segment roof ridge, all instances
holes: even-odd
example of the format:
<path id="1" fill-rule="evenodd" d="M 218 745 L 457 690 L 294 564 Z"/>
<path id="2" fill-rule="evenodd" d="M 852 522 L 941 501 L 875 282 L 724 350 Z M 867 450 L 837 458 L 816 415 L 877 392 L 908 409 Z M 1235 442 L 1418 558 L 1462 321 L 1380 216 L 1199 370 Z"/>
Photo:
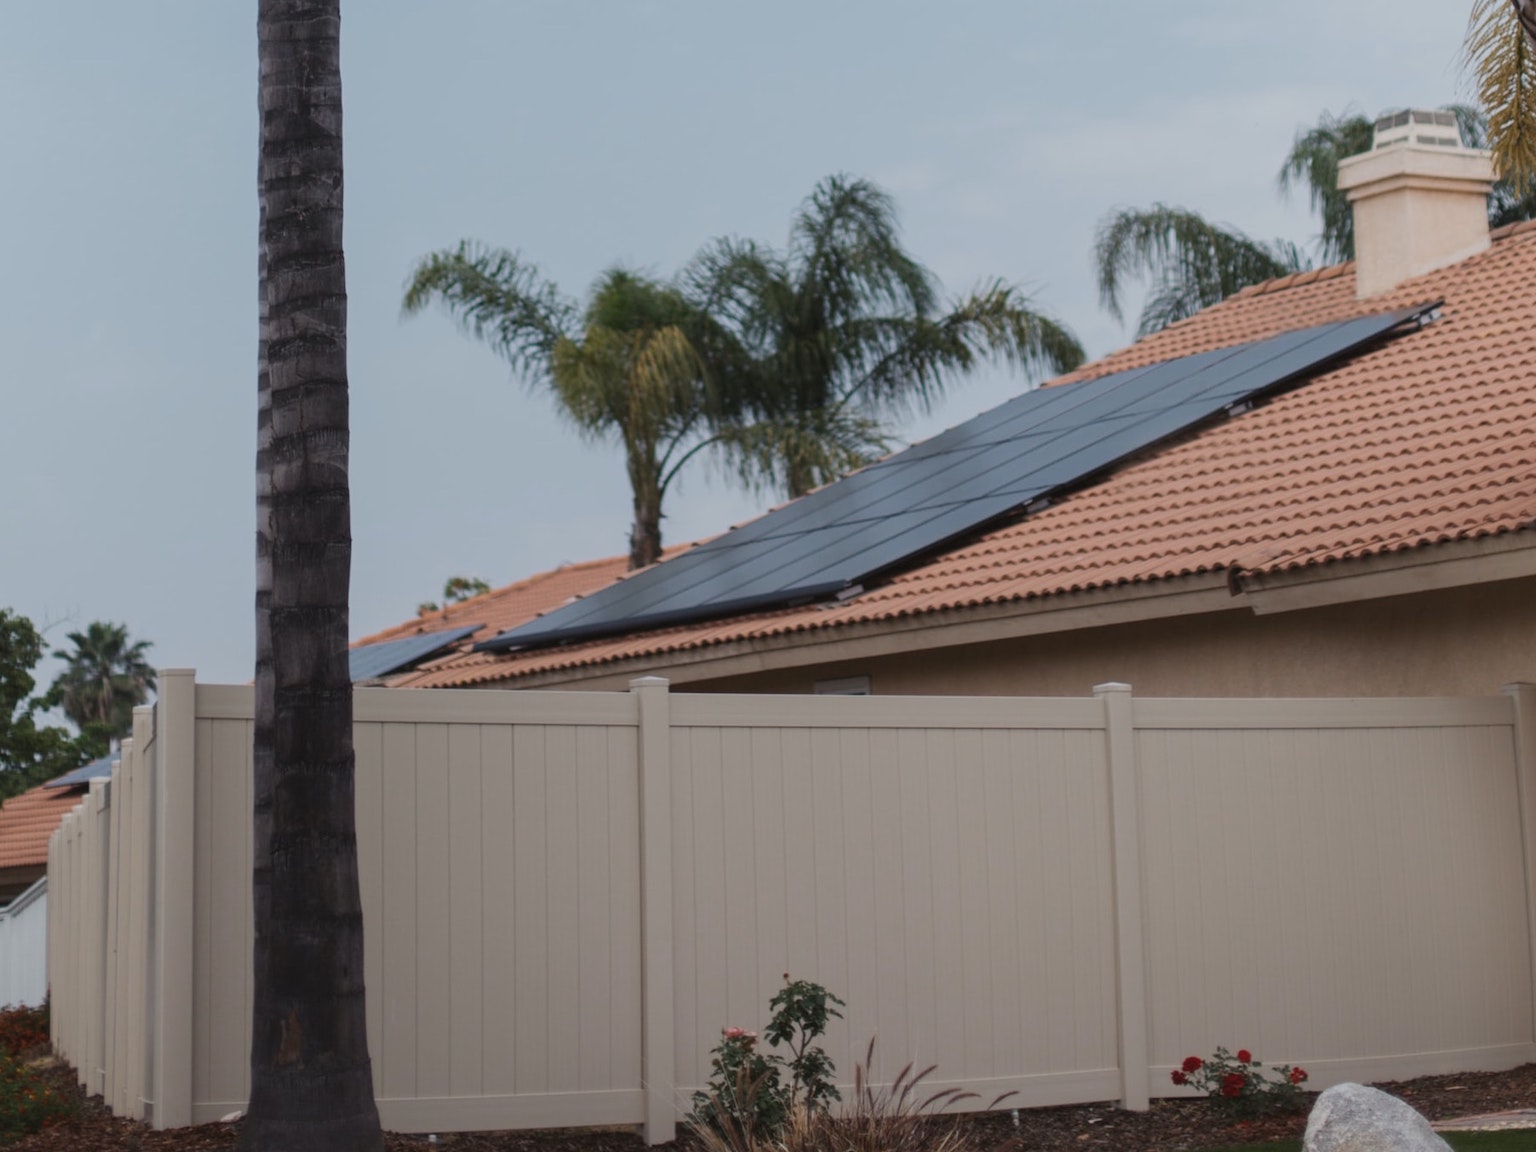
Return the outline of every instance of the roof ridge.
<path id="1" fill-rule="evenodd" d="M 1536 233 L 1536 219 L 1519 221 L 1490 230 L 1490 241 L 1496 243 L 1528 233 Z"/>
<path id="2" fill-rule="evenodd" d="M 553 568 L 532 574 L 523 578 L 440 608 L 429 614 L 416 617 L 416 631 L 400 635 L 403 625 L 397 624 L 360 638 L 351 645 L 357 647 L 380 642 L 385 637 L 405 638 L 412 635 L 425 635 L 442 629 L 429 630 L 424 626 L 429 623 L 452 624 L 449 612 L 460 618 L 479 602 L 507 594 L 514 594 L 558 574 L 589 570 L 624 561 L 622 554 L 592 560 L 562 563 Z"/>
<path id="3" fill-rule="evenodd" d="M 1229 296 L 1226 300 L 1250 298 L 1326 280 L 1334 279 L 1352 272 L 1354 268 L 1354 261 L 1347 261 L 1338 264 L 1300 271 L 1247 286 Z"/>

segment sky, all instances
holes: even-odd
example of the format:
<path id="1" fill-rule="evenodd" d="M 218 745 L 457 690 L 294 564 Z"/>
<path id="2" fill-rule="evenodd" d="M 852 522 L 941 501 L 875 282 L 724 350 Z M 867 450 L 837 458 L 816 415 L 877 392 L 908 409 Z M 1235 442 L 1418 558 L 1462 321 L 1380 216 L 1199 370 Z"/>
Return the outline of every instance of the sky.
<path id="1" fill-rule="evenodd" d="M 1457 59 L 1470 0 L 1295 0 L 1281 7 L 1220 0 L 1043 4 L 1033 0 L 773 0 L 343 0 L 343 65 L 353 513 L 352 634 L 357 637 L 409 618 L 456 573 L 503 584 L 551 567 L 627 551 L 629 495 L 618 448 L 581 440 L 544 397 L 437 311 L 402 320 L 401 288 L 417 258 L 468 237 L 517 249 L 574 298 L 615 263 L 670 276 L 708 239 L 729 233 L 783 246 L 792 212 L 820 179 L 837 171 L 871 179 L 895 196 L 906 245 L 955 295 L 1002 276 L 1075 331 L 1091 356 L 1128 344 L 1134 332 L 1099 308 L 1090 259 L 1096 225 L 1114 208 L 1176 203 L 1263 239 L 1314 240 L 1319 226 L 1304 201 L 1281 198 L 1274 176 L 1297 131 L 1324 112 L 1438 105 L 1468 97 Z M 195 668 L 203 682 L 243 682 L 252 677 L 256 372 L 256 49 L 254 0 L 94 0 L 41 4 L 0 0 L 0 604 L 33 619 L 53 647 L 94 619 L 125 623 L 159 667 Z M 768 506 L 701 461 L 669 497 L 663 529 L 669 543 L 714 533 Z M 899 430 L 920 439 L 1005 400 L 1031 382 L 997 368 L 957 382 L 936 409 Z"/>

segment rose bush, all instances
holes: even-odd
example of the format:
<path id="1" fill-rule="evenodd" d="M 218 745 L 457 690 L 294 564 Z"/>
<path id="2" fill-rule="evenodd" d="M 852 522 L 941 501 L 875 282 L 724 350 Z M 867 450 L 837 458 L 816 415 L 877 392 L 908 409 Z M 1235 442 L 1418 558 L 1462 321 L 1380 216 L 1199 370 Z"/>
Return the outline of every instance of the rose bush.
<path id="1" fill-rule="evenodd" d="M 1172 1083 L 1203 1092 L 1222 1106 L 1246 1114 L 1274 1111 L 1297 1111 L 1304 1105 L 1302 1084 L 1309 1078 L 1303 1068 L 1282 1065 L 1266 1070 L 1262 1062 L 1255 1060 L 1249 1049 L 1239 1049 L 1235 1055 L 1219 1046 L 1210 1058 L 1189 1056 L 1170 1074 Z"/>

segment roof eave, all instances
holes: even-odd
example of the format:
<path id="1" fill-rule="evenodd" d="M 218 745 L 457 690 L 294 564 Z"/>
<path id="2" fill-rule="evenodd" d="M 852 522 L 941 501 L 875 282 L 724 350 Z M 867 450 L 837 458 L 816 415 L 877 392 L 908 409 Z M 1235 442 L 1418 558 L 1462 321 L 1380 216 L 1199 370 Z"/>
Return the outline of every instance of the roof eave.
<path id="1" fill-rule="evenodd" d="M 1259 572 L 1223 569 L 1024 599 L 740 640 L 539 672 L 479 683 L 475 687 L 622 689 L 635 676 L 664 673 L 674 684 L 680 684 L 1029 636 L 1220 612 L 1245 611 L 1261 615 L 1536 576 L 1536 532 L 1524 531 L 1450 541 L 1294 569 Z"/>

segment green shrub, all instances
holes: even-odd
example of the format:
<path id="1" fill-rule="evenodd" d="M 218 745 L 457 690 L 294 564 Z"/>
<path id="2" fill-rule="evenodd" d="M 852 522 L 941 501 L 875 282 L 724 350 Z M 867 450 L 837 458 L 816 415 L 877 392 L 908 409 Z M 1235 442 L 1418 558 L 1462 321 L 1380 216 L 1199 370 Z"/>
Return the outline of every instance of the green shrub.
<path id="1" fill-rule="evenodd" d="M 73 1117 L 79 1110 L 79 1097 L 39 1069 L 7 1053 L 0 1052 L 0 1147 L 13 1142 L 24 1136 Z"/>
<path id="2" fill-rule="evenodd" d="M 789 1059 L 758 1048 L 758 1033 L 738 1027 L 724 1028 L 721 1043 L 711 1053 L 711 1075 L 708 1091 L 696 1093 L 690 1122 L 699 1129 L 745 1139 L 775 1140 L 795 1113 L 819 1113 L 840 1098 L 833 1081 L 835 1066 L 822 1048 L 815 1044 L 844 1002 L 817 983 L 791 980 L 786 972 L 784 988 L 770 1000 L 772 1015 L 764 1036 L 770 1046 L 787 1048 Z"/>

